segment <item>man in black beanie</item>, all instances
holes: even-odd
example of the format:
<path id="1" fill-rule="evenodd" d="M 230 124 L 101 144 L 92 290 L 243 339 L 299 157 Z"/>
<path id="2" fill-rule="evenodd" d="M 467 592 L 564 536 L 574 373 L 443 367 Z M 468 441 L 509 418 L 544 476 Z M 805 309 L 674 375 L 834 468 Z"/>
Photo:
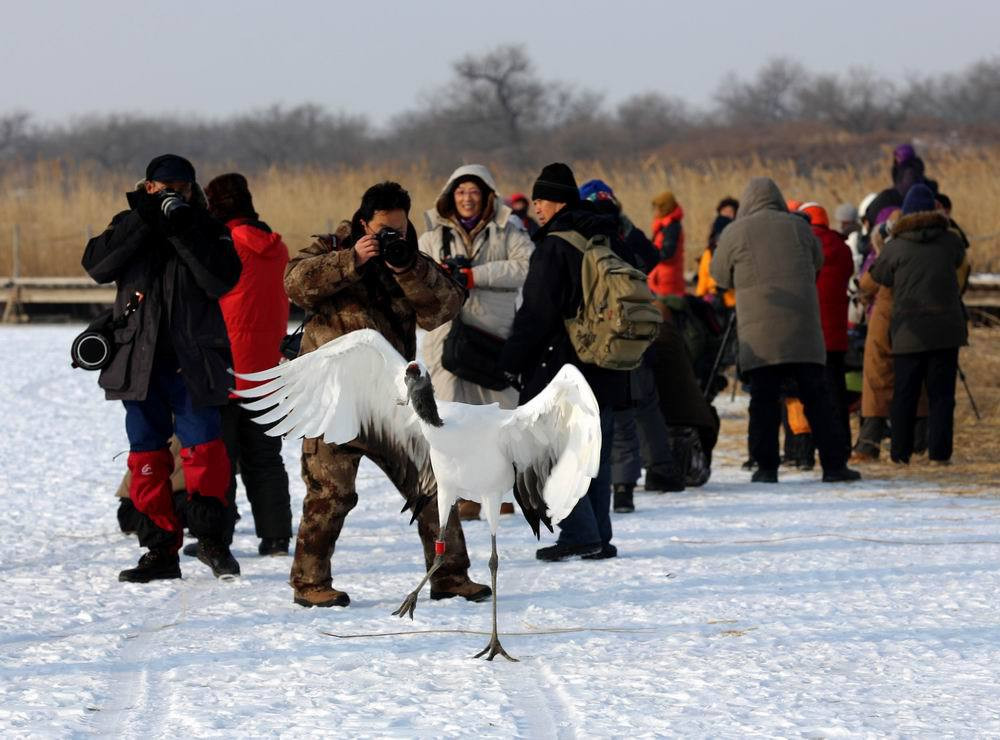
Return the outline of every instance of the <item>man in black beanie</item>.
<path id="1" fill-rule="evenodd" d="M 567 518 L 558 523 L 560 533 L 556 544 L 539 549 L 536 554 L 539 560 L 555 561 L 577 556 L 589 559 L 613 558 L 618 552 L 611 543 L 610 500 L 610 457 L 614 406 L 624 403 L 628 372 L 604 369 L 581 361 L 573 347 L 565 326 L 565 320 L 576 315 L 583 303 L 581 272 L 583 256 L 582 251 L 554 233 L 569 231 L 576 232 L 588 239 L 598 234 L 607 235 L 614 245 L 620 243 L 615 217 L 595 213 L 582 203 L 572 170 L 562 162 L 545 166 L 533 186 L 532 201 L 540 228 L 532 238 L 536 244 L 522 291 L 522 303 L 515 316 L 511 335 L 507 341 L 501 359 L 503 369 L 522 384 L 519 401 L 522 405 L 539 393 L 567 362 L 578 367 L 592 388 L 600 408 L 603 440 L 599 475 Z"/>
<path id="2" fill-rule="evenodd" d="M 116 282 L 115 345 L 110 362 L 102 370 L 98 382 L 109 400 L 122 400 L 130 449 L 127 462 L 130 473 L 129 496 L 137 512 L 136 528 L 140 544 L 148 549 L 136 567 L 119 572 L 119 581 L 140 583 L 181 577 L 178 555 L 184 523 L 199 539 L 198 557 L 218 578 L 233 578 L 241 572 L 223 537 L 234 511 L 227 499 L 230 463 L 221 434 L 220 407 L 227 403 L 232 357 L 219 299 L 236 285 L 242 266 L 227 229 L 209 215 L 191 163 L 176 154 L 156 156 L 146 168 L 146 179 L 126 195 L 129 208 L 116 215 L 103 233 L 88 241 L 81 264 L 96 282 Z M 174 459 L 167 444 L 174 433 L 180 439 L 187 497 L 176 511 L 171 482 Z"/>

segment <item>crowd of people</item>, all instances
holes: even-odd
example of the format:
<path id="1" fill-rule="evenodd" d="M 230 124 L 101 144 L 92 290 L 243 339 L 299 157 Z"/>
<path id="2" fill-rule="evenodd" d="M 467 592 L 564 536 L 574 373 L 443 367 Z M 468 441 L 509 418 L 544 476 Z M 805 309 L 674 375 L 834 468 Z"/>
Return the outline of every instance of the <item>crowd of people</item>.
<path id="1" fill-rule="evenodd" d="M 244 482 L 262 557 L 291 553 L 292 517 L 280 438 L 269 437 L 232 393 L 235 373 L 260 371 L 281 362 L 291 303 L 307 312 L 294 357 L 360 328 L 378 330 L 406 359 L 423 359 L 439 399 L 512 408 L 535 397 L 567 362 L 580 368 L 598 402 L 603 437 L 599 473 L 559 529 L 556 543 L 536 550 L 539 561 L 615 558 L 611 514 L 635 511 L 635 490 L 675 492 L 707 482 L 720 423 L 711 399 L 726 386 L 725 369 L 733 364 L 750 395 L 747 464 L 754 482 L 776 483 L 782 463 L 810 469 L 818 449 L 823 482 L 850 482 L 861 477 L 848 463 L 876 459 L 888 431 L 891 460 L 904 465 L 923 448 L 936 464 L 950 461 L 958 348 L 967 338 L 960 294 L 967 242 L 912 146 L 895 151 L 891 188 L 835 210 L 834 225 L 819 202 L 788 200 L 769 177 L 753 178 L 741 196 L 720 199 L 690 290 L 686 276 L 684 210 L 669 189 L 652 197 L 649 235 L 630 221 L 610 184 L 595 178 L 582 183 L 565 163 L 545 165 L 528 194 L 502 196 L 488 167 L 463 164 L 447 178 L 418 238 L 406 189 L 389 180 L 368 187 L 353 215 L 294 255 L 257 214 L 246 176 L 227 173 L 199 188 L 191 162 L 172 153 L 155 158 L 109 227 L 86 246 L 82 265 L 97 282 L 116 282 L 114 349 L 98 380 L 108 399 L 123 401 L 130 452 L 119 494 L 118 522 L 146 548 L 136 567 L 120 571 L 119 580 L 139 583 L 179 577 L 184 528 L 197 540 L 184 549 L 224 579 L 241 570 L 230 549 L 236 519 L 236 476 Z M 433 474 L 377 438 L 361 438 L 341 446 L 310 437 L 302 441 L 301 474 L 306 490 L 289 576 L 295 603 L 307 607 L 348 606 L 349 595 L 333 586 L 332 557 L 347 515 L 357 502 L 356 477 L 362 456 L 378 465 L 411 507 L 428 568 L 440 535 L 434 506 L 415 505 L 437 492 Z M 643 338 L 619 337 L 639 353 L 616 364 L 584 352 L 567 328 L 589 299 L 583 268 L 588 250 L 600 247 L 639 280 L 658 329 Z M 487 600 L 492 589 L 472 581 L 460 521 L 479 518 L 478 503 L 459 501 L 445 530 L 444 561 L 431 578 L 431 599 Z M 851 444 L 852 375 L 862 375 L 858 440 Z M 785 455 L 778 443 L 784 425 Z"/>

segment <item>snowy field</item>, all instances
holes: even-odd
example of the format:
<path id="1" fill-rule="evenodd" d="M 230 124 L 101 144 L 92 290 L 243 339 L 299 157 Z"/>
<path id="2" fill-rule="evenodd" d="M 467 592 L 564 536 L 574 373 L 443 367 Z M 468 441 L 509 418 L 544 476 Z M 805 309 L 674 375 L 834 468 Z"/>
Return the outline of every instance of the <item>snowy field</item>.
<path id="1" fill-rule="evenodd" d="M 68 346 L 79 327 L 1 327 L 3 431 L 0 452 L 0 737 L 237 737 L 284 736 L 685 737 L 1000 736 L 1000 502 L 993 491 L 948 496 L 916 481 L 837 486 L 819 484 L 816 474 L 784 474 L 780 486 L 752 485 L 734 457 L 721 459 L 708 486 L 682 494 L 637 494 L 637 513 L 614 516 L 617 560 L 541 564 L 534 559 L 536 544 L 521 517 L 504 517 L 500 532 L 500 619 L 504 645 L 521 663 L 473 661 L 488 639 L 490 604 L 419 601 L 413 623 L 389 615 L 420 577 L 422 559 L 416 532 L 398 512 L 402 501 L 372 465 L 361 466 L 360 503 L 347 522 L 334 562 L 335 583 L 353 598 L 348 609 L 304 609 L 293 605 L 287 580 L 290 558 L 259 558 L 245 497 L 234 549 L 244 574 L 236 583 L 218 583 L 198 561 L 182 557 L 183 580 L 149 585 L 119 584 L 116 572 L 137 562 L 139 547 L 116 529 L 114 491 L 125 466 L 122 406 L 104 401 L 93 374 L 69 369 Z M 476 581 L 488 582 L 489 539 L 485 521 L 465 526 Z M 286 445 L 296 523 L 303 495 L 294 442 Z"/>

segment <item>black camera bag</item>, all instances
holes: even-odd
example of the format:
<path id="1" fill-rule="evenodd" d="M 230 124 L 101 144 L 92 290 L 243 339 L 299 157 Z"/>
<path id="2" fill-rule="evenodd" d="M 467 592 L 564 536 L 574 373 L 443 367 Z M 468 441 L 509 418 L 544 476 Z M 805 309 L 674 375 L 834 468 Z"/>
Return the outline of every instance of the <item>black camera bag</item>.
<path id="1" fill-rule="evenodd" d="M 465 323 L 457 316 L 453 321 L 444 342 L 441 361 L 444 368 L 461 379 L 475 383 L 491 390 L 500 391 L 505 389 L 510 385 L 499 367 L 500 355 L 506 340 Z"/>

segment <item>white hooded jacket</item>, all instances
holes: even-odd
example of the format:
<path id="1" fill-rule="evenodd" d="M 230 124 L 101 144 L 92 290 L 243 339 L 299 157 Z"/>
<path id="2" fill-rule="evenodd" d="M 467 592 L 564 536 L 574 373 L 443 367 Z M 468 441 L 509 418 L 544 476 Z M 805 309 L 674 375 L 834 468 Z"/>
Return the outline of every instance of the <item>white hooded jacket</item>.
<path id="1" fill-rule="evenodd" d="M 501 338 L 509 337 L 516 308 L 515 301 L 527 274 L 529 262 L 534 246 L 519 219 L 512 217 L 512 210 L 502 203 L 491 173 L 483 166 L 474 164 L 461 166 L 451 174 L 441 192 L 441 197 L 450 196 L 456 180 L 466 176 L 476 176 L 492 190 L 492 210 L 485 224 L 478 225 L 471 240 L 456 218 L 442 216 L 436 206 L 425 213 L 427 231 L 419 237 L 419 248 L 438 262 L 443 261 L 442 247 L 445 229 L 451 229 L 450 256 L 467 256 L 472 264 L 473 286 L 460 314 L 464 322 Z M 431 375 L 436 395 L 439 399 L 477 404 L 498 402 L 504 409 L 517 406 L 517 393 L 513 389 L 497 392 L 458 378 L 440 366 L 444 340 L 451 326 L 450 322 L 428 334 L 423 341 L 422 355 Z M 490 213 L 490 203 L 488 199 L 484 204 L 484 213 Z"/>

